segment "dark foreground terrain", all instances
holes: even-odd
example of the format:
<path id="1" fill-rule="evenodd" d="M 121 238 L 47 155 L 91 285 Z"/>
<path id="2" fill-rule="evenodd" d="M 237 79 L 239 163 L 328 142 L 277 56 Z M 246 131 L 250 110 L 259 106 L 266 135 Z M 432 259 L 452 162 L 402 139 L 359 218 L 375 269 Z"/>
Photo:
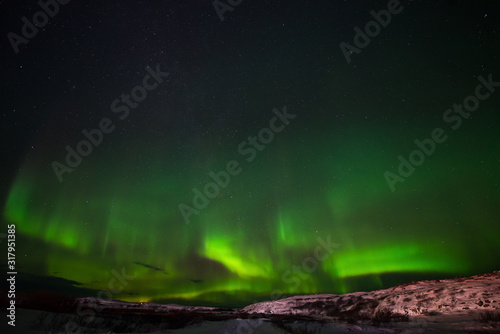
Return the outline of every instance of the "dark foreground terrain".
<path id="1" fill-rule="evenodd" d="M 500 271 L 470 277 L 439 280 L 416 281 L 381 290 L 335 295 L 325 294 L 298 296 L 272 301 L 253 304 L 240 309 L 231 309 L 170 305 L 112 302 L 91 298 L 82 298 L 48 310 L 22 308 L 17 310 L 15 328 L 8 328 L 7 333 L 194 333 L 296 333 L 300 334 L 361 332 L 366 333 L 500 333 Z"/>

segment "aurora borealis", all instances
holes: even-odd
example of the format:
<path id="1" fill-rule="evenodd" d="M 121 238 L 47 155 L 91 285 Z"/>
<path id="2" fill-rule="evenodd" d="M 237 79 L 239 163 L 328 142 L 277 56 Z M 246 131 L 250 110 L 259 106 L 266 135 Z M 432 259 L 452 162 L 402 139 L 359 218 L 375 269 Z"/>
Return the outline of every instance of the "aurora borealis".
<path id="1" fill-rule="evenodd" d="M 316 293 L 340 293 L 381 288 L 415 279 L 470 275 L 499 269 L 500 239 L 500 176 L 499 113 L 500 89 L 495 90 L 455 131 L 443 121 L 443 112 L 473 93 L 480 76 L 500 81 L 499 49 L 500 29 L 493 2 L 400 2 L 404 9 L 348 64 L 338 44 L 353 41 L 355 26 L 363 27 L 371 18 L 370 11 L 386 8 L 388 3 L 306 1 L 242 2 L 221 21 L 210 1 L 194 5 L 129 1 L 96 5 L 71 1 L 61 9 L 48 26 L 15 54 L 4 39 L 2 134 L 2 226 L 16 224 L 19 283 L 26 289 L 48 289 L 39 282 L 56 282 L 49 287 L 57 291 L 59 282 L 65 282 L 64 293 L 93 296 L 107 288 L 116 271 L 135 277 L 111 297 L 118 300 L 232 306 L 288 295 Z M 442 127 L 448 138 L 392 193 L 383 173 L 398 170 L 398 155 L 406 156 L 437 127 Z M 66 146 L 76 148 L 84 130 L 96 129 L 105 117 L 116 126 L 60 183 L 51 163 L 65 161 Z M 118 96 L 130 93 L 156 65 L 170 74 L 122 119 L 110 107 Z M 193 208 L 194 189 L 203 190 L 219 171 L 227 171 L 230 178 L 187 223 L 178 207 L 182 202 Z M 34 4 L 9 8 L 3 15 L 9 31 L 20 30 L 22 16 L 40 9 Z M 278 132 L 278 112 L 285 113 L 296 115 Z"/>

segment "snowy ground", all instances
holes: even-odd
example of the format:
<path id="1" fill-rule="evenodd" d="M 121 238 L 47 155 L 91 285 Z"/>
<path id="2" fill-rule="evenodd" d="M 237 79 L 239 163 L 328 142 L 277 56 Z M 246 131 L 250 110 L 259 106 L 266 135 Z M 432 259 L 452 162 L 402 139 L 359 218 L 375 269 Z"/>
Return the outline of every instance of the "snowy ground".
<path id="1" fill-rule="evenodd" d="M 106 333 L 110 332 L 133 333 L 239 333 L 243 334 L 258 333 L 292 333 L 309 334 L 362 332 L 371 333 L 500 333 L 500 270 L 492 273 L 463 278 L 412 282 L 387 289 L 368 292 L 359 292 L 340 295 L 314 295 L 296 296 L 274 301 L 253 304 L 241 309 L 221 309 L 205 307 L 184 307 L 176 305 L 163 305 L 108 302 L 91 298 L 79 299 L 78 303 L 87 311 L 85 315 L 61 314 L 22 309 L 17 309 L 16 328 L 8 328 L 7 333 Z M 88 310 L 101 309 L 96 313 Z"/>

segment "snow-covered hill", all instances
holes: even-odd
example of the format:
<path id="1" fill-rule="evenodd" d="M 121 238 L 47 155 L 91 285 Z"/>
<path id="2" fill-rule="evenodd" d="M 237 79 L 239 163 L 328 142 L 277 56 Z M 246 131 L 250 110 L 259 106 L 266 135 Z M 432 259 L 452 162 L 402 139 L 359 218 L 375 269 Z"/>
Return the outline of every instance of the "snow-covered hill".
<path id="1" fill-rule="evenodd" d="M 278 300 L 256 303 L 240 309 L 224 309 L 209 307 L 129 303 L 88 298 L 77 299 L 73 308 L 66 313 L 41 312 L 19 309 L 19 317 L 25 314 L 26 320 L 19 322 L 27 328 L 19 328 L 23 333 L 44 333 L 65 331 L 69 323 L 82 333 L 91 332 L 178 333 L 249 333 L 341 333 L 352 332 L 377 333 L 500 333 L 500 270 L 491 273 L 467 277 L 438 280 L 414 281 L 387 289 L 338 295 L 326 294 L 295 296 Z"/>
<path id="2" fill-rule="evenodd" d="M 318 318 L 330 318 L 334 317 L 366 319 L 381 315 L 406 316 L 418 316 L 457 315 L 466 316 L 477 313 L 477 311 L 500 311 L 500 270 L 491 273 L 462 278 L 437 280 L 415 281 L 387 289 L 368 292 L 358 292 L 339 295 L 320 294 L 316 295 L 295 296 L 279 300 L 253 304 L 241 309 L 246 313 L 277 314 L 292 314 L 317 317 Z"/>

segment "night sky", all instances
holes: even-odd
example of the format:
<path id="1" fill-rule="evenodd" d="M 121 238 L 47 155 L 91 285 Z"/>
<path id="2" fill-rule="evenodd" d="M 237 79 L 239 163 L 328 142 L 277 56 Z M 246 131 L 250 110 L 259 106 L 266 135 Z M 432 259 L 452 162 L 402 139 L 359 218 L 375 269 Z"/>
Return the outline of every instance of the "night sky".
<path id="1" fill-rule="evenodd" d="M 0 3 L 3 39 L 1 46 L 1 126 L 2 276 L 7 271 L 5 234 L 9 223 L 16 226 L 16 261 L 19 288 L 29 292 L 47 290 L 79 296 L 97 296 L 130 301 L 233 306 L 290 295 L 314 293 L 341 293 L 387 287 L 410 280 L 471 275 L 500 269 L 500 144 L 500 17 L 494 1 L 297 1 L 206 1 L 125 1 L 90 3 L 77 0 L 47 7 L 52 15 L 35 14 L 44 9 L 35 1 L 4 1 Z M 122 273 L 121 287 L 109 294 L 103 293 L 117 273 Z M 367 25 L 376 15 L 382 24 Z M 30 26 L 35 18 L 41 27 Z"/>

